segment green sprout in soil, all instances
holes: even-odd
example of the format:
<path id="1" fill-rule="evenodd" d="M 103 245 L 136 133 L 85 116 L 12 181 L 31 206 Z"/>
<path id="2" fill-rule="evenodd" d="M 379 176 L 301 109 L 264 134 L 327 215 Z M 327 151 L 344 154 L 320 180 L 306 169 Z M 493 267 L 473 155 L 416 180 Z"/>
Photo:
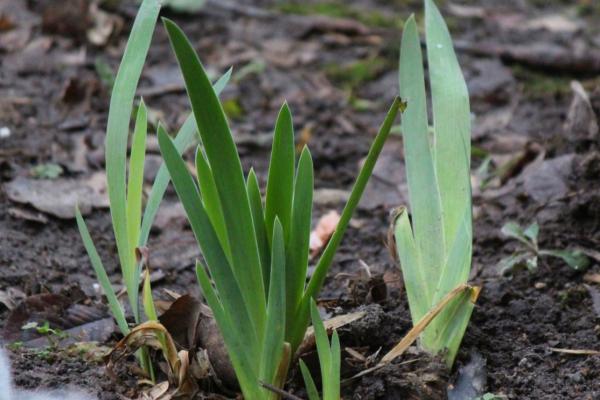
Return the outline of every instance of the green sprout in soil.
<path id="1" fill-rule="evenodd" d="M 400 209 L 395 218 L 395 238 L 414 326 L 451 291 L 462 286 L 467 289 L 449 303 L 424 331 L 420 338 L 420 347 L 434 354 L 443 353 L 448 365 L 452 365 L 472 312 L 479 289 L 465 285 L 469 276 L 472 252 L 472 221 L 470 175 L 470 112 L 468 91 L 452 45 L 452 40 L 442 16 L 432 0 L 425 0 L 425 27 L 433 126 L 432 133 L 429 127 L 423 63 L 419 36 L 414 16 L 407 20 L 402 37 L 399 75 L 401 96 L 407 100 L 408 106 L 401 124 L 403 134 L 411 217 L 405 208 Z"/>
<path id="2" fill-rule="evenodd" d="M 300 368 L 306 387 L 309 400 L 340 400 L 340 372 L 341 354 L 339 338 L 336 331 L 333 332 L 332 338 L 330 343 L 323 323 L 320 318 L 318 309 L 314 301 L 311 304 L 311 315 L 314 331 L 321 373 L 322 387 L 322 399 L 319 395 L 314 381 L 306 364 L 300 359 Z"/>
<path id="3" fill-rule="evenodd" d="M 164 165 L 159 169 L 144 209 L 142 203 L 144 165 L 148 124 L 148 113 L 143 101 L 140 101 L 135 117 L 135 124 L 131 140 L 131 150 L 129 162 L 127 167 L 127 152 L 131 119 L 135 93 L 150 44 L 160 9 L 160 0 L 143 0 L 133 26 L 119 69 L 115 78 L 110 103 L 105 146 L 106 150 L 105 159 L 111 215 L 123 280 L 135 324 L 139 324 L 143 319 L 139 304 L 139 298 L 142 263 L 137 250 L 146 246 L 151 226 L 169 182 L 169 174 Z M 81 237 L 98 280 L 108 301 L 110 309 L 122 334 L 127 335 L 130 331 L 124 310 L 117 297 L 79 209 L 76 209 L 76 218 Z M 180 130 L 175 140 L 176 151 L 180 154 L 196 142 L 196 129 L 194 119 L 190 115 Z M 156 319 L 156 313 L 151 296 L 149 274 L 145 275 L 143 303 L 146 319 Z M 143 349 L 140 355 L 140 363 L 149 376 L 153 375 L 147 353 Z M 215 83 L 215 92 L 220 93 L 231 75 L 229 71 Z"/>
<path id="4" fill-rule="evenodd" d="M 507 257 L 503 258 L 498 264 L 499 271 L 503 274 L 509 273 L 519 268 L 524 268 L 532 272 L 538 268 L 538 262 L 539 258 L 544 256 L 553 257 L 561 259 L 572 268 L 576 270 L 586 270 L 590 263 L 589 259 L 582 251 L 575 249 L 540 249 L 538 243 L 539 225 L 535 222 L 524 228 L 515 222 L 508 222 L 502 228 L 501 232 L 505 236 L 519 241 L 524 246 Z"/>
<path id="5" fill-rule="evenodd" d="M 296 163 L 292 117 L 287 103 L 283 105 L 276 122 L 264 204 L 256 175 L 252 169 L 245 177 L 238 153 L 221 104 L 192 45 L 179 27 L 166 19 L 165 26 L 182 72 L 202 143 L 196 152 L 197 182 L 191 174 L 167 132 L 159 125 L 159 145 L 177 193 L 185 209 L 191 226 L 204 258 L 204 265 L 198 263 L 196 271 L 202 292 L 215 317 L 245 399 L 262 400 L 278 396 L 263 387 L 260 382 L 280 389 L 285 381 L 290 362 L 302 340 L 308 325 L 311 300 L 319 294 L 334 255 L 361 196 L 395 118 L 403 103 L 396 97 L 361 170 L 336 230 L 323 253 L 309 282 L 305 284 L 307 274 L 313 191 L 313 163 L 309 150 L 305 147 Z"/>

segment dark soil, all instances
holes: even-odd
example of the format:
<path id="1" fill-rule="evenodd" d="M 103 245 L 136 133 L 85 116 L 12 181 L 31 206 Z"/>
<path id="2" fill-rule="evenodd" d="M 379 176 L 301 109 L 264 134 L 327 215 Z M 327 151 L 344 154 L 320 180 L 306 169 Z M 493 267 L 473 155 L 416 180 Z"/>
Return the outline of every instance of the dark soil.
<path id="1" fill-rule="evenodd" d="M 445 371 L 437 361 L 412 351 L 391 365 L 344 387 L 344 399 L 444 398 L 447 386 L 460 377 L 459 370 L 480 354 L 485 364 L 478 371 L 482 390 L 515 399 L 600 399 L 600 355 L 558 353 L 552 349 L 600 350 L 600 306 L 592 300 L 600 288 L 585 275 L 600 273 L 595 250 L 600 247 L 599 133 L 592 126 L 600 112 L 600 31 L 600 11 L 594 1 L 483 1 L 445 3 L 442 8 L 457 44 L 459 58 L 469 85 L 474 116 L 474 168 L 489 154 L 497 165 L 516 160 L 484 189 L 474 189 L 475 239 L 472 281 L 483 288 L 453 371 Z M 298 141 L 309 143 L 316 170 L 316 219 L 331 209 L 342 210 L 339 196 L 326 200 L 323 189 L 349 190 L 362 159 L 397 90 L 397 61 L 401 22 L 412 12 L 422 16 L 420 1 L 365 1 L 285 2 L 237 1 L 232 8 L 212 1 L 197 15 L 162 12 L 182 25 L 214 77 L 234 65 L 234 78 L 222 95 L 246 168 L 254 166 L 264 184 L 273 121 L 284 99 L 291 104 Z M 25 297 L 52 292 L 71 300 L 62 308 L 57 328 L 68 329 L 82 322 L 71 314 L 104 318 L 109 314 L 94 286 L 95 279 L 73 218 L 61 219 L 10 199 L 6 186 L 17 178 L 32 176 L 35 167 L 58 163 L 64 171 L 57 181 L 86 181 L 94 172 L 103 171 L 103 141 L 110 93 L 95 64 L 116 71 L 135 11 L 135 1 L 123 1 L 103 10 L 116 21 L 114 34 L 98 45 L 90 43 L 86 31 L 98 15 L 90 10 L 88 0 L 37 1 L 5 0 L 0 6 L 0 128 L 11 135 L 0 139 L 0 292 L 16 303 L 11 306 L 0 297 L 0 329 L 6 329 L 10 309 Z M 406 202 L 400 141 L 396 136 L 387 144 L 370 187 L 336 258 L 321 299 L 332 315 L 366 308 L 366 318 L 340 330 L 342 344 L 367 356 L 389 350 L 410 328 L 411 322 L 398 271 L 385 245 L 389 210 Z M 24 388 L 79 386 L 105 400 L 135 397 L 135 365 L 130 359 L 110 378 L 102 364 L 58 347 L 27 349 L 13 345 L 11 355 L 16 385 Z M 164 273 L 154 285 L 155 296 L 166 299 L 164 289 L 199 295 L 192 266 L 199 253 L 173 193 L 169 192 L 149 245 L 154 268 Z M 188 106 L 164 30 L 158 26 L 139 91 L 154 114 L 174 132 L 187 115 Z M 575 271 L 559 259 L 541 258 L 537 270 L 501 275 L 495 265 L 520 247 L 500 234 L 501 225 L 513 219 L 523 224 L 539 221 L 541 248 L 582 248 L 594 258 L 588 271 Z M 98 206 L 85 218 L 114 284 L 120 281 L 108 210 Z M 590 97 L 593 112 L 570 113 L 572 79 L 580 81 Z M 369 282 L 339 274 L 359 275 L 361 259 L 388 284 L 387 297 L 370 290 Z M 367 367 L 344 353 L 346 377 Z M 160 158 L 151 144 L 147 179 L 150 183 Z M 318 12 L 352 19 L 351 23 L 314 16 Z M 94 338 L 109 346 L 119 337 L 116 333 Z M 585 57 L 575 67 L 569 52 L 577 51 Z M 560 53 L 551 59 L 539 47 L 549 46 Z M 288 387 L 302 396 L 296 376 Z M 34 316 L 47 321 L 52 308 Z M 74 287 L 82 289 L 76 296 L 66 293 Z M 54 202 L 65 201 L 59 191 Z"/>

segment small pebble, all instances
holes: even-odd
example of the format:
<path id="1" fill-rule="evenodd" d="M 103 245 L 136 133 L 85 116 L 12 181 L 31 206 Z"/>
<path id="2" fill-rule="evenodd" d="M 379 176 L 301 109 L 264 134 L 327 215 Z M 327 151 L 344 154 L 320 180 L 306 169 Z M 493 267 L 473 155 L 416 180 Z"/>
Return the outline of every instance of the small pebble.
<path id="1" fill-rule="evenodd" d="M 8 138 L 11 134 L 11 132 L 9 128 L 7 127 L 0 127 L 0 139 Z"/>

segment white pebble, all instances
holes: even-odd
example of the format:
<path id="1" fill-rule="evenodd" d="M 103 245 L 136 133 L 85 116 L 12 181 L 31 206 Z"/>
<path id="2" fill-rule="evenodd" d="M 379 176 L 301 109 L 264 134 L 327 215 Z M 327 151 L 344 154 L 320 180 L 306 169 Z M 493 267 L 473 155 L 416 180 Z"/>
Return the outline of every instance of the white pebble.
<path id="1" fill-rule="evenodd" d="M 0 139 L 8 138 L 11 134 L 11 132 L 9 128 L 7 127 L 0 127 Z"/>

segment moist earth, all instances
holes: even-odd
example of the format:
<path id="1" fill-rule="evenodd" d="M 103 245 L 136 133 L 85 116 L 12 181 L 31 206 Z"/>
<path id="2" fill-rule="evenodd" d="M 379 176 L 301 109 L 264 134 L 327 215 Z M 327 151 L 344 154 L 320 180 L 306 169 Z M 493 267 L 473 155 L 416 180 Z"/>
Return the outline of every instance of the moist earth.
<path id="1" fill-rule="evenodd" d="M 454 38 L 458 56 L 470 90 L 473 119 L 474 254 L 471 281 L 483 287 L 454 367 L 450 372 L 439 361 L 413 349 L 387 367 L 343 386 L 344 399 L 446 399 L 448 389 L 466 384 L 474 394 L 492 393 L 512 399 L 600 399 L 600 256 L 600 201 L 598 116 L 600 112 L 600 8 L 592 1 L 482 1 L 439 2 Z M 103 182 L 103 144 L 111 85 L 136 9 L 136 1 L 93 2 L 85 0 L 37 1 L 5 0 L 0 6 L 0 327 L 8 338 L 15 384 L 25 388 L 62 388 L 76 385 L 104 400 L 136 397 L 139 375 L 132 357 L 109 373 L 101 357 L 90 356 L 119 340 L 101 297 L 72 215 L 73 205 L 66 188 L 88 186 L 93 193 L 85 201 L 86 220 L 113 283 L 119 284 L 118 266 Z M 264 186 L 273 122 L 284 99 L 293 111 L 297 143 L 309 145 L 315 163 L 315 225 L 321 215 L 341 208 L 370 144 L 397 90 L 397 59 L 403 20 L 413 11 L 422 20 L 420 1 L 335 0 L 300 2 L 259 0 L 232 2 L 209 1 L 202 11 L 187 13 L 164 9 L 162 14 L 177 21 L 188 35 L 214 78 L 234 66 L 233 78 L 222 95 L 246 172 L 253 165 Z M 322 310 L 329 316 L 364 310 L 366 317 L 340 329 L 341 344 L 363 355 L 363 359 L 344 351 L 343 376 L 347 378 L 367 367 L 397 343 L 412 326 L 399 270 L 386 246 L 389 212 L 407 201 L 400 136 L 389 139 L 363 199 L 335 259 L 321 297 Z M 153 229 L 149 249 L 156 277 L 153 286 L 156 298 L 168 300 L 167 290 L 200 296 L 192 266 L 199 252 L 174 193 L 169 191 Z M 158 24 L 139 90 L 149 108 L 152 123 L 161 119 L 172 133 L 181 125 L 189 109 L 179 72 L 163 28 Z M 575 270 L 557 258 L 540 258 L 537 269 L 499 272 L 497 262 L 523 248 L 499 232 L 507 221 L 540 223 L 540 248 L 581 249 L 592 260 L 587 270 Z M 11 316 L 21 303 L 25 320 L 51 321 L 63 331 L 90 323 L 83 337 L 97 346 L 71 352 L 51 341 L 30 348 L 20 343 L 32 339 Z M 145 178 L 149 186 L 161 161 L 154 136 L 150 138 Z M 289 391 L 305 396 L 297 370 L 290 373 Z M 222 398 L 219 389 L 212 385 L 198 398 Z M 48 180 L 42 195 L 33 193 Z M 364 263 L 370 268 L 371 278 L 366 277 Z M 584 350 L 573 355 L 560 350 Z"/>

